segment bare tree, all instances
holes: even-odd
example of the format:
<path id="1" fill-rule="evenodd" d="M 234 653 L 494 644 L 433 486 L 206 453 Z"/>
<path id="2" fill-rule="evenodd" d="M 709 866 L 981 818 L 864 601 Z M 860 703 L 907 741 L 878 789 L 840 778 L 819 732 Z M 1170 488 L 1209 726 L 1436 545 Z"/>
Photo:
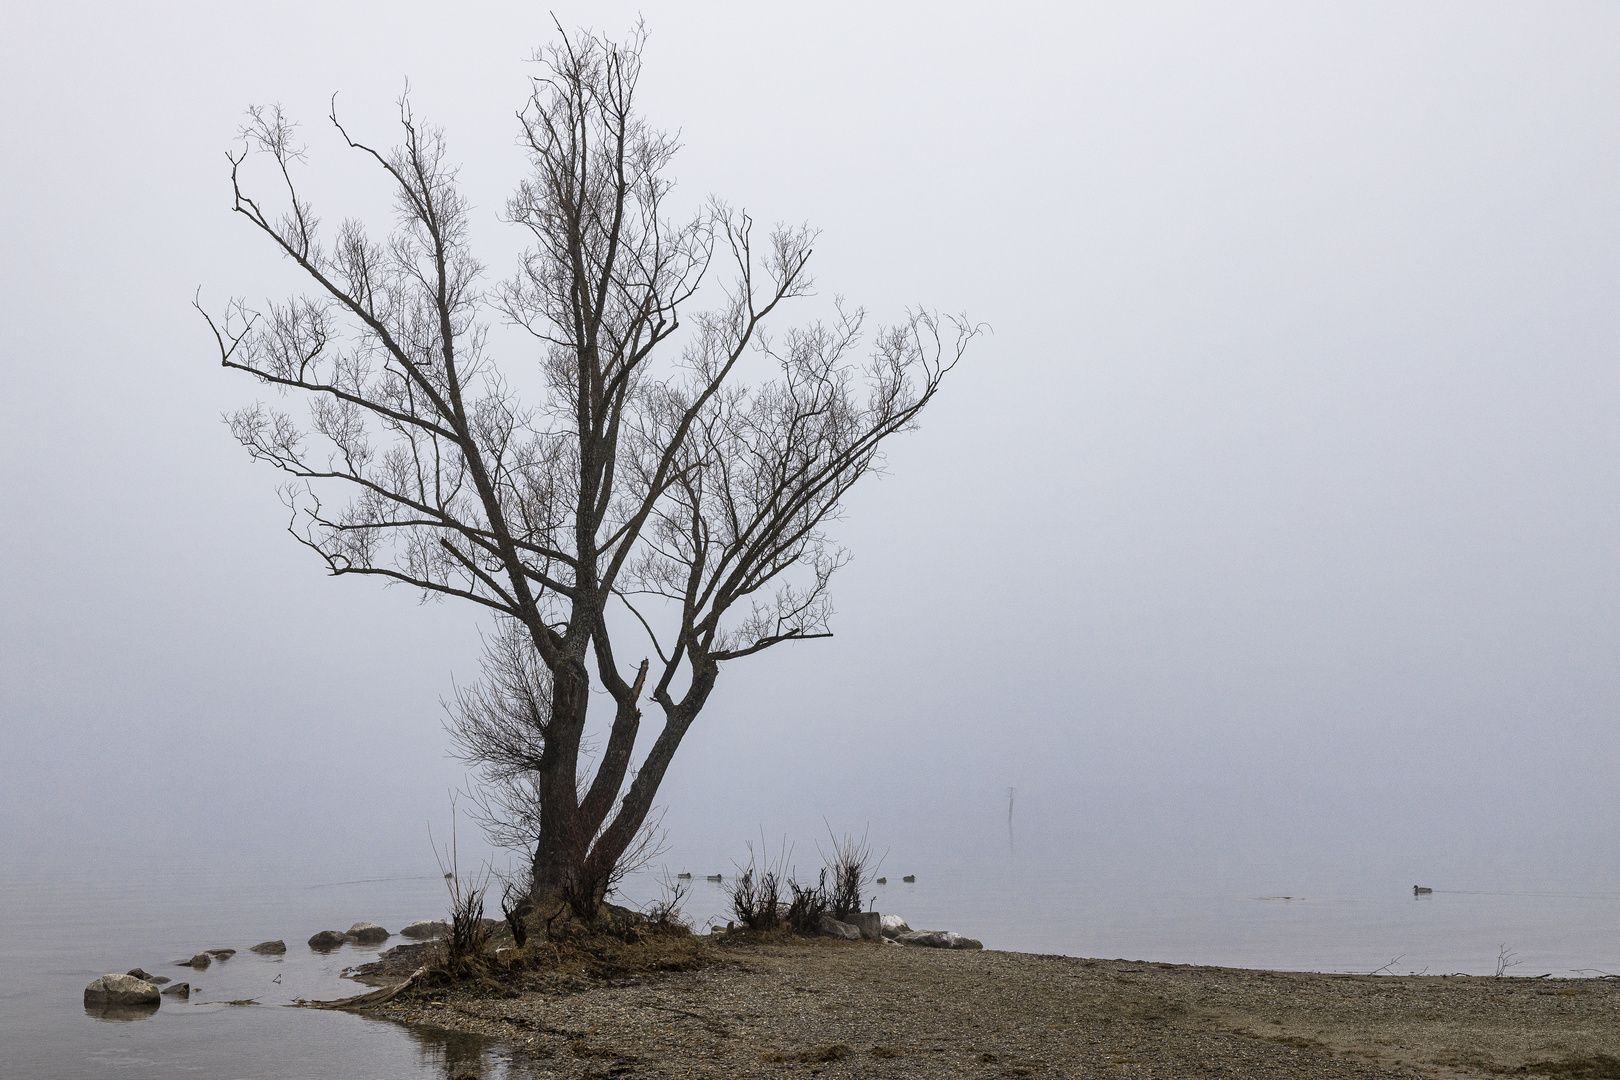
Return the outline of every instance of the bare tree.
<path id="1" fill-rule="evenodd" d="M 260 402 L 229 417 L 230 428 L 252 456 L 285 472 L 291 531 L 337 575 L 367 575 L 483 605 L 500 615 L 484 685 L 461 694 L 454 712 L 461 745 L 519 802 L 511 821 L 533 823 L 534 836 L 505 838 L 532 846 L 535 887 L 600 895 L 643 829 L 669 762 L 712 691 L 722 664 L 783 642 L 828 636 L 828 581 L 845 557 L 823 530 L 852 484 L 879 465 L 882 440 L 911 428 L 977 329 L 923 310 L 874 333 L 862 358 L 864 311 L 839 307 L 834 320 L 767 334 L 766 322 L 785 301 L 809 295 L 812 230 L 778 226 L 762 241 L 750 217 L 715 201 L 681 222 L 668 211 L 674 139 L 650 127 L 634 107 L 644 33 L 639 28 L 623 43 L 585 32 L 538 51 L 531 96 L 519 119 L 531 169 L 507 205 L 507 218 L 532 240 L 514 275 L 488 289 L 468 243 L 469 210 L 441 133 L 400 100 L 401 144 L 385 152 L 353 138 L 332 112 L 342 142 L 373 164 L 395 196 L 396 224 L 379 240 L 355 219 L 326 231 L 295 181 L 307 153 L 280 107 L 252 107 L 230 166 L 236 210 L 308 278 L 308 293 L 256 309 L 239 299 L 211 319 L 222 363 L 307 402 L 302 416 Z M 546 393 L 526 404 L 486 352 L 486 329 L 497 318 L 528 331 Z M 592 688 L 602 688 L 614 709 L 595 762 L 581 752 Z M 646 697 L 662 711 L 662 726 L 638 769 L 631 766 Z M 278 206 L 248 191 L 248 159 L 269 160 Z M 651 656 L 627 663 L 616 653 L 614 628 L 645 634 Z M 696 312 L 693 299 L 707 277 L 720 302 Z"/>

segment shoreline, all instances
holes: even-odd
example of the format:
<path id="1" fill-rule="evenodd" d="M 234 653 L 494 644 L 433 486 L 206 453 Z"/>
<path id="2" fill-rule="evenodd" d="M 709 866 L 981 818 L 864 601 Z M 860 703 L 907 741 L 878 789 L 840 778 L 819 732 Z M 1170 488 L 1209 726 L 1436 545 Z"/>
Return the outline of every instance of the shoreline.
<path id="1" fill-rule="evenodd" d="M 1482 1077 L 1514 1074 L 1589 1078 L 1620 1077 L 1620 980 L 1474 976 L 1329 974 L 1227 968 L 988 951 L 948 951 L 818 939 L 740 944 L 698 938 L 704 962 L 695 969 L 604 977 L 518 971 L 497 982 L 459 984 L 405 994 L 360 1012 L 406 1025 L 494 1037 L 539 1076 L 778 1077 L 810 1073 L 832 1077 L 996 1077 L 1049 1076 Z M 392 983 L 382 970 L 365 982 Z"/>

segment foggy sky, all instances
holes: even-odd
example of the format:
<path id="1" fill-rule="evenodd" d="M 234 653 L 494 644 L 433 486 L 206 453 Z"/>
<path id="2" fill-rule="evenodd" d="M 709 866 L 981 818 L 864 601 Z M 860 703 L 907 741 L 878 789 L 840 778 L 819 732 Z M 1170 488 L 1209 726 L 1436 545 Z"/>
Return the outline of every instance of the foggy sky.
<path id="1" fill-rule="evenodd" d="M 560 4 L 558 20 L 621 35 L 642 12 L 650 32 L 640 101 L 654 124 L 681 132 L 680 198 L 719 194 L 761 219 L 815 224 L 818 286 L 893 320 L 909 303 L 968 313 L 992 326 L 834 530 L 855 557 L 835 582 L 836 636 L 731 664 L 664 784 L 672 841 L 727 854 L 758 830 L 802 836 L 869 823 L 881 844 L 942 855 L 1000 825 L 1009 785 L 1037 848 L 1082 861 L 1157 857 L 1231 867 L 1288 857 L 1335 861 L 1371 874 L 1614 881 L 1620 585 L 1620 305 L 1620 12 L 1608 4 L 1357 4 L 815 5 Z M 340 149 L 324 119 L 331 94 L 369 140 L 392 142 L 391 105 L 408 75 L 419 112 L 448 130 L 494 281 L 522 242 L 496 216 L 522 165 L 514 141 L 531 50 L 554 32 L 534 5 L 29 5 L 0 42 L 0 251 L 0 486 L 7 510 L 0 546 L 0 854 L 15 859 L 91 858 L 109 846 L 185 859 L 287 855 L 319 838 L 337 862 L 419 858 L 463 770 L 446 758 L 439 700 L 476 673 L 480 613 L 360 580 L 332 580 L 288 537 L 272 471 L 250 464 L 219 418 L 265 392 L 222 369 L 192 299 L 280 296 L 297 284 L 230 208 L 226 153 L 247 104 L 279 101 L 305 124 L 314 189 L 327 222 L 377 207 L 378 188 Z M 513 339 L 502 364 L 532 364 Z"/>

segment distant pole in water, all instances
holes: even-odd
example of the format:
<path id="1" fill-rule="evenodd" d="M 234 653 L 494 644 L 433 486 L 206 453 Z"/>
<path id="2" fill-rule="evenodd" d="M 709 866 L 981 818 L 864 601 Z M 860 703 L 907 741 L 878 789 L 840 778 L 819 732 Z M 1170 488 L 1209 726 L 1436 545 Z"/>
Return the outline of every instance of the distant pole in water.
<path id="1" fill-rule="evenodd" d="M 1009 836 L 1009 852 L 1014 851 L 1013 812 L 1016 789 L 1014 786 L 1007 789 L 1008 797 L 1008 803 L 1007 820 Z"/>

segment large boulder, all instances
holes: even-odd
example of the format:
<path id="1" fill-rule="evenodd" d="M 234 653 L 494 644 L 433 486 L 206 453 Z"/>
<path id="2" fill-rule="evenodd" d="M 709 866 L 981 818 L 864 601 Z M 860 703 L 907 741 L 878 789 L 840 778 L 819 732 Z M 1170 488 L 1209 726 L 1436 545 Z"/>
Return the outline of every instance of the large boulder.
<path id="1" fill-rule="evenodd" d="M 390 932 L 378 924 L 362 921 L 353 924 L 344 936 L 349 940 L 361 944 L 378 944 L 390 937 Z"/>
<path id="2" fill-rule="evenodd" d="M 407 925 L 399 932 L 402 936 L 414 939 L 428 939 L 447 935 L 451 929 L 447 921 L 441 920 L 418 920 Z"/>
<path id="3" fill-rule="evenodd" d="M 859 931 L 863 940 L 882 942 L 882 917 L 878 912 L 851 912 L 843 921 L 855 926 Z"/>
<path id="4" fill-rule="evenodd" d="M 902 917 L 895 915 L 883 915 L 881 921 L 881 934 L 887 938 L 896 938 L 903 934 L 911 932 L 911 928 Z"/>
<path id="5" fill-rule="evenodd" d="M 251 947 L 249 951 L 262 954 L 282 954 L 286 952 L 286 946 L 284 940 L 279 940 L 265 941 Z"/>
<path id="6" fill-rule="evenodd" d="M 84 1003 L 86 1007 L 99 1008 L 136 1006 L 157 1004 L 160 1000 L 158 987 L 150 982 L 127 974 L 107 974 L 93 981 L 84 991 Z"/>
<path id="7" fill-rule="evenodd" d="M 841 921 L 828 914 L 824 914 L 820 917 L 819 924 L 820 932 L 825 936 L 837 937 L 845 940 L 858 941 L 861 937 L 861 932 L 856 926 Z"/>
<path id="8" fill-rule="evenodd" d="M 313 949 L 320 951 L 329 951 L 337 948 L 345 942 L 345 935 L 339 932 L 330 930 L 323 930 L 312 936 L 308 941 L 308 945 Z"/>
<path id="9" fill-rule="evenodd" d="M 978 950 L 983 948 L 982 942 L 948 931 L 915 931 L 901 934 L 896 938 L 902 945 L 959 950 Z"/>

